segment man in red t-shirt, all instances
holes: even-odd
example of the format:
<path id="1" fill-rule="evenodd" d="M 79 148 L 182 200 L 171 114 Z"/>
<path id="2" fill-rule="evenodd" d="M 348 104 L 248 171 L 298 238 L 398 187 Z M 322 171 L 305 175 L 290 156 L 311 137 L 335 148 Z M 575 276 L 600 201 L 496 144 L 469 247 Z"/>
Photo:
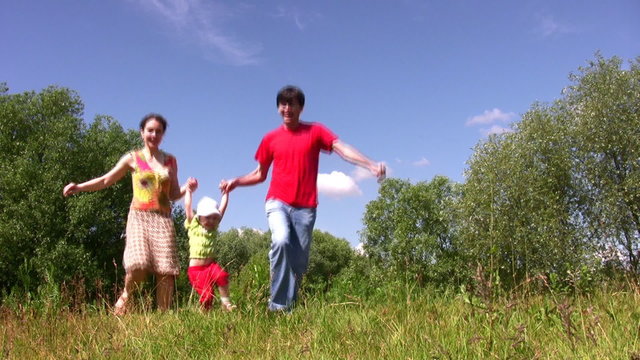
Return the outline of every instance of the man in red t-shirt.
<path id="1" fill-rule="evenodd" d="M 340 141 L 336 135 L 319 123 L 306 123 L 299 120 L 306 100 L 301 89 L 293 86 L 286 86 L 279 91 L 276 99 L 279 113 L 283 120 L 283 125 L 266 134 L 262 140 L 255 155 L 258 165 L 255 170 L 245 175 L 229 180 L 222 180 L 219 187 L 224 191 L 231 191 L 238 186 L 248 186 L 263 182 L 266 178 L 270 167 L 274 165 L 271 181 L 267 194 L 265 208 L 272 238 L 271 249 L 269 253 L 271 273 L 271 296 L 268 308 L 273 311 L 290 310 L 296 299 L 301 277 L 307 269 L 313 228 L 316 216 L 317 198 L 317 183 L 319 156 L 321 151 L 330 153 L 334 151 L 347 161 L 367 169 L 380 179 L 384 178 L 387 169 L 383 163 L 375 163 L 350 146 Z"/>

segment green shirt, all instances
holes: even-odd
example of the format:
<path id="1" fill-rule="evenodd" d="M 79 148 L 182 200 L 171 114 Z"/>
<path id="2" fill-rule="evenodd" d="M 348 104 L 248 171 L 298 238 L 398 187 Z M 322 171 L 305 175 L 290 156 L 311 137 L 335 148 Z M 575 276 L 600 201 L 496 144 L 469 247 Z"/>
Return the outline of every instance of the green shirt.
<path id="1" fill-rule="evenodd" d="M 199 258 L 197 259 L 213 258 L 213 244 L 218 235 L 217 229 L 212 231 L 207 230 L 199 223 L 198 216 L 194 216 L 191 222 L 186 219 L 184 225 L 189 237 L 190 258 Z"/>

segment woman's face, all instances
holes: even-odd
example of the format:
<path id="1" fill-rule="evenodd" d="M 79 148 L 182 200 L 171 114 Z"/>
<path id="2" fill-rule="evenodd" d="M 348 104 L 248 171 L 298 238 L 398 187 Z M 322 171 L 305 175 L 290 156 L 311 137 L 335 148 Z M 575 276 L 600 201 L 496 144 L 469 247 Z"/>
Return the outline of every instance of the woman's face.
<path id="1" fill-rule="evenodd" d="M 158 148 L 163 139 L 164 131 L 162 123 L 161 123 L 155 119 L 151 119 L 147 121 L 144 127 L 141 131 L 141 136 L 144 143 L 146 147 L 153 148 Z"/>

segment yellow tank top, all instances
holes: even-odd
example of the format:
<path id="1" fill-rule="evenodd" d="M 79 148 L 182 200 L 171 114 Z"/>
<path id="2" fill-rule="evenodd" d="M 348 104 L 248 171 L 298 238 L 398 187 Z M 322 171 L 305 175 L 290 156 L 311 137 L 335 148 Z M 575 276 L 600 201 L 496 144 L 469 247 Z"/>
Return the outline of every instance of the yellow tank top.
<path id="1" fill-rule="evenodd" d="M 135 164 L 135 168 L 132 175 L 133 189 L 133 198 L 131 207 L 138 210 L 149 211 L 156 211 L 168 214 L 171 210 L 171 204 L 169 195 L 171 189 L 170 172 L 175 171 L 176 165 L 175 157 L 163 152 L 165 160 L 161 171 L 156 171 L 150 167 L 144 156 L 143 151 L 137 151 L 133 153 Z"/>

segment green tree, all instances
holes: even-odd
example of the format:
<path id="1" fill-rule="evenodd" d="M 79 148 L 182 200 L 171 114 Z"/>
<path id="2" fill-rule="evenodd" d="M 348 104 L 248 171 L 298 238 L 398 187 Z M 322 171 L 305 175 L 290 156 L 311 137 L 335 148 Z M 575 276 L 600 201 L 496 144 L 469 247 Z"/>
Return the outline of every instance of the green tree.
<path id="1" fill-rule="evenodd" d="M 572 84 L 563 91 L 563 97 L 550 105 L 534 104 L 515 127 L 515 132 L 491 137 L 477 145 L 466 172 L 464 195 L 460 204 L 461 238 L 469 257 L 509 285 L 516 285 L 528 276 L 543 273 L 565 278 L 577 269 L 597 269 L 599 262 L 596 249 L 606 245 L 625 248 L 632 270 L 638 271 L 638 242 L 640 238 L 640 114 L 640 74 L 638 61 L 632 62 L 629 70 L 622 69 L 620 59 L 614 58 L 607 60 L 596 54 L 596 59 L 570 77 Z"/>
<path id="2" fill-rule="evenodd" d="M 571 85 L 565 89 L 563 100 L 572 122 L 572 131 L 569 139 L 575 152 L 575 171 L 580 191 L 584 194 L 587 204 L 582 214 L 591 232 L 592 238 L 599 240 L 601 246 L 623 248 L 631 269 L 637 274 L 640 270 L 639 246 L 640 238 L 640 56 L 629 63 L 629 68 L 624 70 L 622 59 L 615 57 L 606 60 L 598 53 L 594 60 L 589 62 L 587 66 L 579 68 L 578 72 L 570 75 Z"/>
<path id="3" fill-rule="evenodd" d="M 536 104 L 516 126 L 515 132 L 491 137 L 477 146 L 469 163 L 460 207 L 461 225 L 460 235 L 468 258 L 474 260 L 472 266 L 480 265 L 493 276 L 498 276 L 504 284 L 513 286 L 532 274 L 552 272 L 564 273 L 580 264 L 584 258 L 586 244 L 579 217 L 581 199 L 573 183 L 571 149 L 567 142 L 567 124 L 561 104 L 551 107 Z"/>
<path id="4" fill-rule="evenodd" d="M 104 173 L 126 152 L 139 144 L 136 131 L 125 132 L 116 121 L 109 117 L 99 116 L 87 127 L 82 118 L 83 105 L 79 96 L 70 89 L 50 87 L 38 93 L 9 94 L 5 85 L 0 97 L 0 210 L 0 248 L 0 290 L 6 291 L 20 284 L 26 291 L 34 290 L 43 279 L 59 282 L 80 278 L 87 279 L 91 288 L 99 277 L 109 284 L 116 276 L 115 263 L 119 263 L 122 255 L 124 222 L 131 195 L 130 186 L 119 184 L 105 191 L 64 199 L 61 192 L 64 185 L 70 181 L 90 178 Z"/>
<path id="5" fill-rule="evenodd" d="M 439 283 L 454 281 L 458 275 L 457 268 L 458 252 L 455 236 L 455 206 L 458 196 L 458 186 L 445 177 L 438 176 L 429 182 L 420 182 L 414 185 L 407 181 L 396 179 L 387 179 L 380 188 L 378 198 L 367 204 L 363 220 L 364 228 L 361 235 L 365 252 L 378 266 L 387 267 L 402 274 L 413 276 L 421 284 L 427 281 Z"/>

